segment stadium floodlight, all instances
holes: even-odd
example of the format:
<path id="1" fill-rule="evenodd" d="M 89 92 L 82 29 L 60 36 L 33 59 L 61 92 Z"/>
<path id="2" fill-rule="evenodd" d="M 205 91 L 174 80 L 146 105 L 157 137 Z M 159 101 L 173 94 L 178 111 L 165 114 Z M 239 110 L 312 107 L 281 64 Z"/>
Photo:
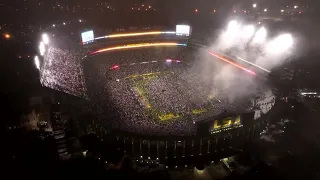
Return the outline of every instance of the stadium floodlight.
<path id="1" fill-rule="evenodd" d="M 265 28 L 263 27 L 261 27 L 256 33 L 254 38 L 253 41 L 255 43 L 263 43 L 265 41 L 267 34 L 267 32 Z"/>
<path id="2" fill-rule="evenodd" d="M 244 38 L 249 38 L 253 36 L 254 35 L 255 27 L 252 25 L 248 25 L 243 28 L 243 33 L 242 34 Z"/>
<path id="3" fill-rule="evenodd" d="M 267 51 L 268 53 L 277 54 L 285 52 L 287 50 L 291 47 L 293 43 L 293 39 L 291 34 L 283 34 L 281 35 L 280 35 L 269 43 L 267 46 Z"/>
<path id="4" fill-rule="evenodd" d="M 39 47 L 40 55 L 43 56 L 45 52 L 45 44 L 42 42 L 41 41 Z"/>
<path id="5" fill-rule="evenodd" d="M 40 62 L 38 56 L 35 56 L 34 61 L 35 65 L 38 70 L 40 70 Z"/>
<path id="6" fill-rule="evenodd" d="M 256 8 L 257 6 L 257 4 L 253 4 L 253 8 Z"/>
<path id="7" fill-rule="evenodd" d="M 47 34 L 43 34 L 42 36 L 42 40 L 44 44 L 49 44 L 49 38 Z"/>

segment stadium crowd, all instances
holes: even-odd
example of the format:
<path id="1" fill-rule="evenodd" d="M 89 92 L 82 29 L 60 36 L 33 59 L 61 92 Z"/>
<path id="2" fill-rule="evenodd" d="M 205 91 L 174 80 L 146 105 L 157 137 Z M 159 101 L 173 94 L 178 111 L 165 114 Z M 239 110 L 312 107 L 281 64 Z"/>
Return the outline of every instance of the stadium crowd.
<path id="1" fill-rule="evenodd" d="M 261 98 L 265 88 L 256 88 L 261 95 L 257 97 L 253 94 L 252 95 L 230 100 L 224 89 L 215 84 L 212 79 L 203 78 L 202 68 L 193 68 L 200 64 L 204 64 L 198 52 L 188 47 L 173 47 L 167 48 L 161 47 L 137 49 L 133 50 L 117 51 L 84 57 L 90 52 L 67 38 L 61 38 L 51 42 L 46 47 L 46 51 L 40 63 L 40 80 L 42 85 L 74 95 L 87 98 L 92 101 L 92 109 L 97 118 L 96 125 L 105 131 L 119 130 L 141 134 L 164 135 L 192 135 L 196 133 L 196 122 L 206 119 L 224 112 L 231 113 L 249 112 L 263 107 L 253 102 L 253 98 Z M 213 71 L 218 70 L 213 67 L 206 67 Z M 268 105 L 268 110 L 272 109 Z"/>
<path id="2" fill-rule="evenodd" d="M 83 73 L 83 69 L 81 64 L 81 60 L 88 52 L 77 44 L 71 43 L 72 42 L 62 38 L 52 42 L 45 47 L 45 53 L 40 62 L 40 81 L 42 85 L 50 88 L 55 89 L 77 96 L 82 97 L 86 97 L 86 88 L 84 82 Z"/>
<path id="3" fill-rule="evenodd" d="M 228 99 L 221 89 L 217 87 L 213 89 L 211 82 L 202 78 L 191 68 L 194 57 L 194 52 L 188 48 L 183 48 L 152 48 L 129 51 L 113 52 L 90 57 L 85 63 L 84 67 L 89 97 L 98 105 L 98 117 L 101 118 L 101 126 L 108 130 L 117 129 L 124 131 L 142 134 L 163 135 L 194 135 L 196 132 L 196 122 L 225 112 L 232 113 L 238 113 L 252 111 L 255 109 L 252 99 L 257 97 L 253 94 L 249 97 L 232 100 Z M 168 58 L 182 62 L 166 61 Z M 263 95 L 263 88 L 257 88 Z"/>

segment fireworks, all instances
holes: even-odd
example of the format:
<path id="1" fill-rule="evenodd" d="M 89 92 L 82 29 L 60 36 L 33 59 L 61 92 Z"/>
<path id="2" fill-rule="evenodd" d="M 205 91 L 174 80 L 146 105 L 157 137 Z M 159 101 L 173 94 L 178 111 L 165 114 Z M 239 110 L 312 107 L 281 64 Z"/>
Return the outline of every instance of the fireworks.
<path id="1" fill-rule="evenodd" d="M 42 37 L 43 43 L 47 45 L 48 43 L 49 45 L 49 38 L 47 34 L 43 34 Z"/>
<path id="2" fill-rule="evenodd" d="M 235 60 L 240 60 L 256 67 L 264 71 L 269 73 L 273 68 L 283 63 L 283 62 L 290 54 L 291 47 L 293 46 L 294 39 L 291 34 L 284 34 L 273 37 L 268 37 L 268 32 L 266 28 L 262 26 L 258 28 L 251 24 L 247 25 L 233 20 L 229 22 L 226 28 L 219 37 L 216 43 L 213 44 L 211 48 L 220 50 Z"/>
<path id="3" fill-rule="evenodd" d="M 253 40 L 254 43 L 263 43 L 265 40 L 267 36 L 267 32 L 265 28 L 263 27 L 261 27 L 257 32 L 255 35 L 254 39 Z"/>
<path id="4" fill-rule="evenodd" d="M 43 56 L 44 55 L 46 51 L 45 44 L 42 42 L 40 42 L 39 49 L 40 55 Z"/>

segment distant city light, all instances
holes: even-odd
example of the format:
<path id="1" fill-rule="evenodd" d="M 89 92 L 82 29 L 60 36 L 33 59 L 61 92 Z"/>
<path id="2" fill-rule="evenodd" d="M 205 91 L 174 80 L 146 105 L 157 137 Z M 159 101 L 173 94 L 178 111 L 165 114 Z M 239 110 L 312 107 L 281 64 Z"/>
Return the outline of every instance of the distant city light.
<path id="1" fill-rule="evenodd" d="M 55 27 L 55 24 L 53 24 L 52 27 Z"/>
<path id="2" fill-rule="evenodd" d="M 80 22 L 82 22 L 81 18 L 79 21 Z"/>
<path id="3" fill-rule="evenodd" d="M 64 23 L 63 21 L 63 25 L 66 25 L 65 21 Z"/>
<path id="4" fill-rule="evenodd" d="M 232 11 L 235 13 L 236 13 L 236 10 Z"/>
<path id="5" fill-rule="evenodd" d="M 151 6 L 148 7 L 151 8 Z"/>
<path id="6" fill-rule="evenodd" d="M 256 8 L 257 6 L 257 4 L 253 4 L 253 8 Z"/>
<path id="7" fill-rule="evenodd" d="M 264 12 L 267 12 L 267 9 L 264 9 Z"/>
<path id="8" fill-rule="evenodd" d="M 5 40 L 6 39 L 10 39 L 11 37 L 11 35 L 7 33 L 5 34 L 4 35 Z"/>
<path id="9" fill-rule="evenodd" d="M 198 12 L 198 9 L 196 9 L 193 11 Z"/>
<path id="10" fill-rule="evenodd" d="M 295 5 L 294 8 L 297 9 L 299 7 Z"/>
<path id="11" fill-rule="evenodd" d="M 281 12 L 284 12 L 284 10 L 281 10 Z"/>
<path id="12" fill-rule="evenodd" d="M 45 44 L 49 44 L 49 38 L 47 34 L 43 34 L 42 37 L 43 43 Z"/>

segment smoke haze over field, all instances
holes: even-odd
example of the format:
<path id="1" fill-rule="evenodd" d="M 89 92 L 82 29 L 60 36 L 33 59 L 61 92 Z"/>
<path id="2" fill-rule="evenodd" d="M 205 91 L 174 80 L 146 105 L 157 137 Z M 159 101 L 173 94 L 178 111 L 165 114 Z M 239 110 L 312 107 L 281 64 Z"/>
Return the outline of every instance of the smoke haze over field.
<path id="1" fill-rule="evenodd" d="M 238 69 L 237 68 L 218 59 L 208 54 L 208 48 L 200 49 L 196 57 L 198 59 L 191 69 L 191 72 L 197 74 L 200 82 L 204 81 L 211 85 L 208 96 L 209 98 L 218 96 L 223 99 L 227 98 L 229 101 L 233 101 L 243 99 L 256 93 L 257 88 L 259 85 L 254 78 L 254 76 L 248 73 Z"/>
<path id="2" fill-rule="evenodd" d="M 267 69 L 270 70 L 283 64 L 286 59 L 292 56 L 292 52 L 296 46 L 298 42 L 296 41 L 299 40 L 290 33 L 292 32 L 287 32 L 271 33 L 272 29 L 269 29 L 262 24 L 246 23 L 239 20 L 231 20 L 221 31 L 217 39 L 210 45 L 210 49 L 224 53 L 228 52 L 232 55 L 242 58 Z"/>
<path id="3" fill-rule="evenodd" d="M 207 53 L 210 51 L 222 53 L 234 59 L 241 58 L 251 62 L 268 70 L 271 70 L 282 65 L 286 60 L 293 55 L 293 51 L 297 52 L 296 50 L 298 42 L 296 42 L 303 38 L 297 38 L 289 32 L 271 33 L 272 29 L 270 30 L 261 24 L 247 23 L 240 20 L 231 20 L 219 31 L 217 38 L 210 44 L 208 48 L 204 48 L 199 51 L 199 57 L 196 59 L 201 59 L 200 63 L 195 65 L 194 70 L 200 73 L 204 80 L 208 81 L 212 81 L 212 93 L 217 86 L 221 91 L 220 93 L 229 98 L 229 100 L 234 100 L 247 97 L 256 93 L 257 89 L 260 85 L 251 73 L 241 72 L 235 67 L 227 63 L 221 62 L 221 60 Z"/>

